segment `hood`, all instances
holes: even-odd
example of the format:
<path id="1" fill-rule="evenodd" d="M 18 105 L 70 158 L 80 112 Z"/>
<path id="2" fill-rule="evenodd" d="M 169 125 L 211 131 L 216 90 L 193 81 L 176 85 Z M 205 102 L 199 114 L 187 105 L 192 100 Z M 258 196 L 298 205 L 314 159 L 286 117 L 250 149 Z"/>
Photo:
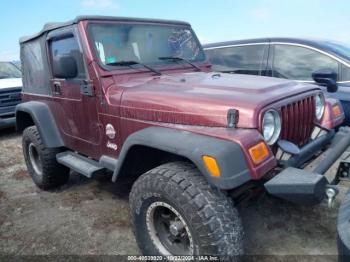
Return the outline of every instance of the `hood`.
<path id="1" fill-rule="evenodd" d="M 22 87 L 22 79 L 20 78 L 7 78 L 3 79 L 0 79 L 0 90 L 3 89 L 17 87 Z"/>
<path id="2" fill-rule="evenodd" d="M 120 83 L 118 87 L 112 85 L 107 91 L 110 104 L 121 104 L 121 114 L 123 117 L 149 121 L 183 124 L 226 127 L 227 125 L 227 113 L 229 109 L 235 109 L 239 111 L 239 119 L 237 127 L 252 128 L 256 128 L 258 123 L 258 118 L 260 110 L 270 104 L 282 99 L 297 95 L 306 92 L 320 89 L 316 86 L 276 78 L 234 74 L 197 72 L 195 73 L 185 73 L 173 75 L 164 75 L 157 77 L 140 78 L 126 81 L 125 84 Z M 120 95 L 113 95 L 113 93 L 117 94 L 121 87 L 124 91 L 120 102 Z"/>

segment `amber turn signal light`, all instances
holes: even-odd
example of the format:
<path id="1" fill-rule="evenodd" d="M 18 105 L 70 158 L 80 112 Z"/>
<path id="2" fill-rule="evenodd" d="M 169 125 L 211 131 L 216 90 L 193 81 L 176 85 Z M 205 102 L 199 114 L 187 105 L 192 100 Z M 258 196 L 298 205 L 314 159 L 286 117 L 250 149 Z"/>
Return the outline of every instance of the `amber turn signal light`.
<path id="1" fill-rule="evenodd" d="M 333 115 L 336 119 L 338 117 L 342 114 L 342 110 L 341 110 L 339 105 L 337 104 L 335 105 L 334 105 L 332 109 L 333 113 Z"/>
<path id="2" fill-rule="evenodd" d="M 253 160 L 254 164 L 259 164 L 269 156 L 269 151 L 265 142 L 261 142 L 257 144 L 249 149 L 249 153 L 252 160 Z"/>
<path id="3" fill-rule="evenodd" d="M 210 156 L 205 155 L 203 156 L 202 157 L 203 161 L 205 164 L 205 165 L 211 176 L 216 177 L 220 177 L 221 175 L 220 170 L 216 161 L 215 158 L 214 158 Z"/>

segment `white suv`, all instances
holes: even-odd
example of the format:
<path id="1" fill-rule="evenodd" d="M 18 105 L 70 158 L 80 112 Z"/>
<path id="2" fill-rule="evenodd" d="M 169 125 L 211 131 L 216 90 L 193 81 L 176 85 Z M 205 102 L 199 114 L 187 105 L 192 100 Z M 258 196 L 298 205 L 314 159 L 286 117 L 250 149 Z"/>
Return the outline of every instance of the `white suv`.
<path id="1" fill-rule="evenodd" d="M 22 79 L 22 75 L 20 69 L 11 62 L 0 62 L 0 128 L 3 128 L 15 125 L 15 106 L 21 102 Z"/>

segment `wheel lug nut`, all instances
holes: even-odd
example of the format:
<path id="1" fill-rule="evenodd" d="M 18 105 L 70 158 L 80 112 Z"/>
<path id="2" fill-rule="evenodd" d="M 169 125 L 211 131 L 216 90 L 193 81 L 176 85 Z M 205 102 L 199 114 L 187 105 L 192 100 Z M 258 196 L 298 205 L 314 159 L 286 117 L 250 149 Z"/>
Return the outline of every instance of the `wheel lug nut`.
<path id="1" fill-rule="evenodd" d="M 172 222 L 169 228 L 170 233 L 175 236 L 177 236 L 183 231 L 184 227 L 181 221 L 175 221 L 177 222 Z"/>

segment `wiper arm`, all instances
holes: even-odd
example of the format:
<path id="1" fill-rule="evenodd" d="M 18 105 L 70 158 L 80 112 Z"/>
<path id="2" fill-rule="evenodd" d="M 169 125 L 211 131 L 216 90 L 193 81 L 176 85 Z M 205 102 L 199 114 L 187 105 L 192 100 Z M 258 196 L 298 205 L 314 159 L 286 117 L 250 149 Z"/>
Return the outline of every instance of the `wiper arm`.
<path id="1" fill-rule="evenodd" d="M 131 66 L 134 65 L 140 65 L 157 74 L 158 75 L 162 75 L 162 73 L 156 69 L 149 66 L 145 64 L 135 61 L 121 61 L 117 62 L 108 63 L 105 65 L 114 66 L 128 66 L 132 68 Z"/>
<path id="2" fill-rule="evenodd" d="M 175 62 L 182 61 L 186 62 L 187 63 L 193 67 L 198 71 L 202 71 L 202 69 L 188 60 L 184 58 L 178 57 L 171 56 L 167 57 L 160 57 L 157 59 L 164 60 L 171 60 Z"/>
<path id="3" fill-rule="evenodd" d="M 216 70 L 222 73 L 226 73 L 235 74 L 237 70 Z"/>

